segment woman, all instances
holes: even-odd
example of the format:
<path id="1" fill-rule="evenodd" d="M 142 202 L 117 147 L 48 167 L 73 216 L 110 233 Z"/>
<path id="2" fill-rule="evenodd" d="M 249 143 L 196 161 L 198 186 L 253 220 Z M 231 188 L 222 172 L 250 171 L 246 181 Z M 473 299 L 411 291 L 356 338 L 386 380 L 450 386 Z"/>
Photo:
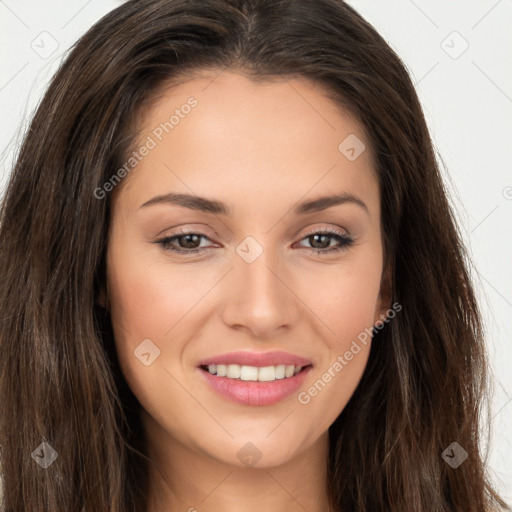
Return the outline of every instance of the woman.
<path id="1" fill-rule="evenodd" d="M 132 0 L 105 16 L 79 40 L 52 81 L 26 136 L 2 205 L 0 236 L 1 306 L 1 434 L 4 511 L 34 510 L 55 511 L 271 510 L 346 511 L 480 511 L 506 507 L 487 480 L 479 443 L 479 411 L 485 397 L 487 375 L 480 314 L 469 276 L 469 263 L 448 203 L 419 101 L 403 64 L 377 32 L 342 1 Z"/>

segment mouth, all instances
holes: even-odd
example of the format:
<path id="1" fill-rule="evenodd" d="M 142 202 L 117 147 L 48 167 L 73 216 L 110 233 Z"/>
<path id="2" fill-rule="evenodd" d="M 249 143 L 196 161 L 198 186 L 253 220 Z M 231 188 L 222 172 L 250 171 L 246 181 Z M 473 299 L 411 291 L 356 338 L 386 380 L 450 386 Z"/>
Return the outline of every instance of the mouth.
<path id="1" fill-rule="evenodd" d="M 197 368 L 207 387 L 219 396 L 231 402 L 251 406 L 271 406 L 291 397 L 303 386 L 308 374 L 313 369 L 313 364 L 306 360 L 293 358 L 286 362 L 295 364 L 276 364 L 262 363 L 261 359 L 257 362 L 258 366 L 234 363 L 232 357 L 231 362 L 227 363 L 224 358 L 216 358 L 216 362 L 202 362 Z"/>
<path id="2" fill-rule="evenodd" d="M 312 361 L 291 353 L 280 351 L 257 352 L 253 351 L 239 351 L 217 355 L 198 362 L 197 370 L 208 388 L 229 401 L 252 406 L 272 405 L 289 398 L 303 385 L 308 374 L 313 368 Z"/>
<path id="3" fill-rule="evenodd" d="M 303 366 L 287 365 L 254 366 L 234 364 L 210 364 L 208 365 L 201 365 L 200 369 L 212 375 L 223 378 L 244 381 L 272 382 L 278 380 L 292 378 L 313 365 L 309 364 Z"/>

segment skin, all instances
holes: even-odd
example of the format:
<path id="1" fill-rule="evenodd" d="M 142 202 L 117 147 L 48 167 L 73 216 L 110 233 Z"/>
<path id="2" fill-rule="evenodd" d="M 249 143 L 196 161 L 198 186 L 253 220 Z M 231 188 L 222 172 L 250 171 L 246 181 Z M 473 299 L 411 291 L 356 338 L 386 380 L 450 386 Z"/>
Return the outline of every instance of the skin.
<path id="1" fill-rule="evenodd" d="M 192 95 L 199 103 L 136 166 L 113 193 L 107 257 L 107 303 L 103 291 L 100 300 L 111 312 L 117 351 L 126 380 L 143 407 L 142 420 L 147 434 L 149 454 L 161 471 L 150 468 L 149 511 L 187 510 L 210 511 L 328 511 L 325 463 L 328 451 L 328 428 L 344 408 L 359 383 L 369 355 L 370 342 L 306 404 L 299 403 L 296 393 L 271 406 L 240 405 L 220 396 L 205 383 L 197 367 L 199 360 L 235 350 L 259 351 L 284 350 L 312 360 L 313 367 L 300 391 L 309 389 L 344 354 L 362 331 L 379 323 L 391 304 L 383 276 L 383 250 L 380 221 L 380 195 L 370 147 L 360 123 L 330 100 L 319 86 L 302 79 L 254 83 L 239 73 L 225 71 L 196 76 L 168 90 L 144 113 L 138 130 L 140 143 Z M 150 198 L 170 192 L 192 194 L 227 203 L 233 216 L 208 213 L 164 203 L 140 208 Z M 348 192 L 363 200 L 368 210 L 349 202 L 306 215 L 294 215 L 291 211 L 297 202 L 335 193 Z M 206 235 L 193 247 L 208 248 L 203 254 L 178 255 L 154 242 L 177 233 L 182 228 Z M 340 245 L 332 237 L 316 243 L 308 236 L 313 229 L 340 230 L 354 239 L 354 245 L 329 254 L 313 254 L 311 248 L 323 250 Z M 337 147 L 351 133 L 366 144 L 366 149 L 355 161 L 349 161 Z M 143 339 L 149 339 L 160 349 L 160 356 L 146 367 L 133 353 Z M 235 249 L 249 234 L 264 251 L 253 263 L 246 262 Z M 262 456 L 252 468 L 236 456 L 250 441 Z M 172 245 L 187 251 L 184 239 Z"/>

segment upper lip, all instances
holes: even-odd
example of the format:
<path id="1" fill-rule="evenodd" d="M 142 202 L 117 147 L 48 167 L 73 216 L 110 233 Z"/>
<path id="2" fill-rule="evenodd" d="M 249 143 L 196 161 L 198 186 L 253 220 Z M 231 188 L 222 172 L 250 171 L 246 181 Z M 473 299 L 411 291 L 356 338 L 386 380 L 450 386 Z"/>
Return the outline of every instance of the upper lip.
<path id="1" fill-rule="evenodd" d="M 245 351 L 236 351 L 208 358 L 200 361 L 198 366 L 206 366 L 212 364 L 234 364 L 259 367 L 283 365 L 305 366 L 312 365 L 311 361 L 296 355 L 282 351 L 253 352 Z"/>

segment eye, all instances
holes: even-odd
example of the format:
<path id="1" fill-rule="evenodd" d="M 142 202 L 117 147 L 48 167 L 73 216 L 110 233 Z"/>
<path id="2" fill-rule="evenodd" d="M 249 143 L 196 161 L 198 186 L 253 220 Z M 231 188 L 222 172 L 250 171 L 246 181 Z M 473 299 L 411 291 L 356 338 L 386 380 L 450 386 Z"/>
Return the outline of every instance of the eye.
<path id="1" fill-rule="evenodd" d="M 200 233 L 186 232 L 182 232 L 178 234 L 158 240 L 156 243 L 160 244 L 164 250 L 169 250 L 181 254 L 190 254 L 202 252 L 205 249 L 210 249 L 211 247 L 204 248 L 199 245 L 202 239 L 210 240 L 206 235 Z M 180 246 L 173 245 L 173 242 L 177 242 Z"/>
<path id="2" fill-rule="evenodd" d="M 307 241 L 311 244 L 311 248 L 304 247 L 314 254 L 329 254 L 340 251 L 351 246 L 354 242 L 353 238 L 343 232 L 326 230 L 316 230 L 306 235 L 302 240 Z M 331 246 L 332 241 L 336 241 L 338 245 Z"/>
<path id="3" fill-rule="evenodd" d="M 350 236 L 343 232 L 324 230 L 316 230 L 306 235 L 302 240 L 310 243 L 312 247 L 298 246 L 314 254 L 320 254 L 333 253 L 342 250 L 351 246 L 354 241 Z M 165 250 L 180 254 L 194 254 L 207 251 L 213 248 L 212 246 L 200 247 L 203 240 L 210 240 L 206 235 L 199 233 L 183 231 L 179 233 L 156 241 Z M 335 241 L 337 245 L 331 246 L 331 241 Z"/>

